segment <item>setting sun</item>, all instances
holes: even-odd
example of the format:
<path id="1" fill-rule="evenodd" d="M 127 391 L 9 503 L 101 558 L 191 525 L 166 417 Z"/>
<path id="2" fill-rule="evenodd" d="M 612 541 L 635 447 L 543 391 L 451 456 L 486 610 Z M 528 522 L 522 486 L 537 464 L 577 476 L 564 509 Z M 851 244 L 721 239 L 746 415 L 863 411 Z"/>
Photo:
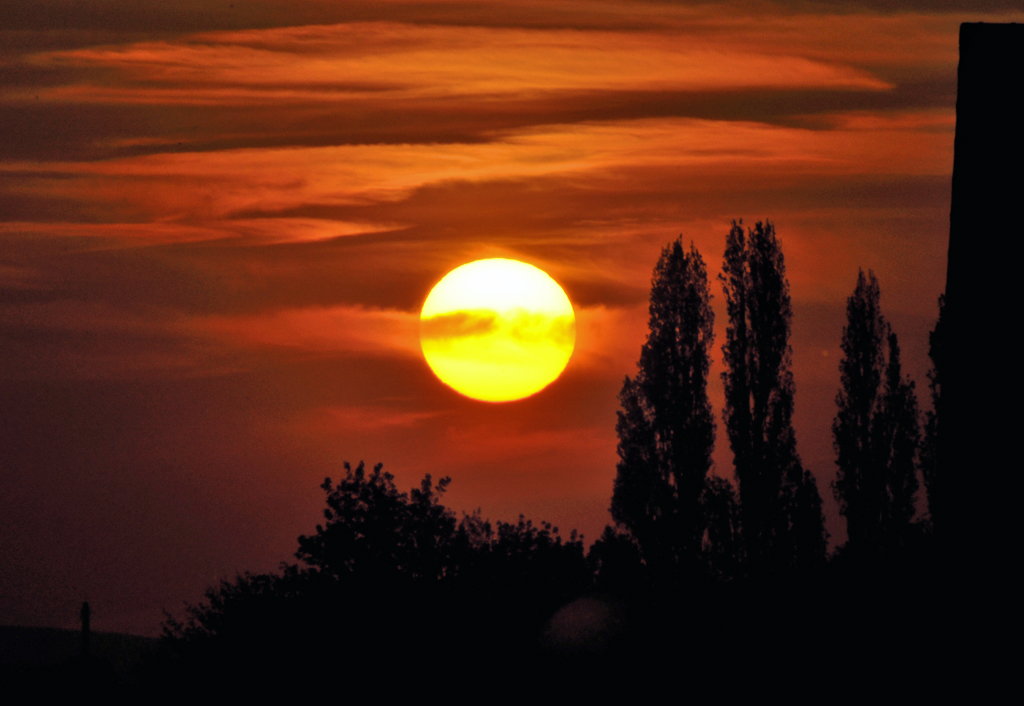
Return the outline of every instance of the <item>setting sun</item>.
<path id="1" fill-rule="evenodd" d="M 508 259 L 486 259 L 463 265 L 450 272 L 432 290 L 423 306 L 420 322 L 421 345 L 426 361 L 440 380 L 462 394 L 477 400 L 496 402 L 518 400 L 536 393 L 554 381 L 564 369 L 573 351 L 575 342 L 575 319 L 571 303 L 561 287 L 548 275 L 534 266 Z"/>

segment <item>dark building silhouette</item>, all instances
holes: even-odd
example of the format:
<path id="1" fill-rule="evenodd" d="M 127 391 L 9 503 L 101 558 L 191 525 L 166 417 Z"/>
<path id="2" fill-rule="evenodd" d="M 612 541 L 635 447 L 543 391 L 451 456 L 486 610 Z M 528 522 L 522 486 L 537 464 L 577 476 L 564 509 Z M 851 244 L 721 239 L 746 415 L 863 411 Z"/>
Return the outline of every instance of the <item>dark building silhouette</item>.
<path id="1" fill-rule="evenodd" d="M 1024 94 L 1024 24 L 961 24 L 955 144 L 946 297 L 947 328 L 944 343 L 944 376 L 939 424 L 939 457 L 932 513 L 936 537 L 961 576 L 984 590 L 1000 583 L 1002 568 L 1015 554 L 1010 550 L 1018 500 L 1013 484 L 1021 462 L 1015 426 L 1020 415 L 1021 389 L 1016 331 L 1019 327 L 1022 278 L 1018 258 L 1024 200 L 1024 155 L 1020 101 Z"/>

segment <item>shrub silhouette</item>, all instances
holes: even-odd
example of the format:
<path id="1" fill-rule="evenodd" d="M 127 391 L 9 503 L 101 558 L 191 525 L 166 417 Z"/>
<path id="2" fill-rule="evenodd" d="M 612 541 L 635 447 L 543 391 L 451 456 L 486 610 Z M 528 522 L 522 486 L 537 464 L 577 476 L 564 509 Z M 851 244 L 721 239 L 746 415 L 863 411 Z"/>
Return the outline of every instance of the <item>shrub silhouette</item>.
<path id="1" fill-rule="evenodd" d="M 278 573 L 242 575 L 207 590 L 203 602 L 187 606 L 184 620 L 166 616 L 161 654 L 148 668 L 151 680 L 176 680 L 180 685 L 258 679 L 269 673 L 329 669 L 343 663 L 367 676 L 383 677 L 397 669 L 422 676 L 458 664 L 482 676 L 501 663 L 507 667 L 536 657 L 544 627 L 555 611 L 590 588 L 591 573 L 584 556 L 582 539 L 574 531 L 566 542 L 548 522 L 536 525 L 521 516 L 516 523 L 484 521 L 477 512 L 459 519 L 440 501 L 450 482 L 447 477 L 434 484 L 429 474 L 409 493 L 398 492 L 392 475 L 383 471 L 380 463 L 369 473 L 361 462 L 355 469 L 345 463 L 345 476 L 335 485 L 329 477 L 322 485 L 326 495 L 325 521 L 309 536 L 299 536 L 298 564 L 283 564 Z M 481 634 L 489 637 L 483 646 L 475 639 Z"/>

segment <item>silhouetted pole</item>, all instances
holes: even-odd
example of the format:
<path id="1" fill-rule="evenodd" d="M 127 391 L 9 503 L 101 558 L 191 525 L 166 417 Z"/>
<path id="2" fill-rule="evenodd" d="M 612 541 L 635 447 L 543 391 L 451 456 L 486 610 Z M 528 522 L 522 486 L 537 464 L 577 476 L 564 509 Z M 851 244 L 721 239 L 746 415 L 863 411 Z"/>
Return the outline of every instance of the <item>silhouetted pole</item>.
<path id="1" fill-rule="evenodd" d="M 83 602 L 80 615 L 81 617 L 81 655 L 83 659 L 88 659 L 90 655 L 90 607 L 88 602 Z"/>
<path id="2" fill-rule="evenodd" d="M 947 334 L 944 339 L 944 375 L 939 425 L 938 492 L 932 511 L 936 537 L 964 579 L 985 592 L 984 577 L 994 578 L 1015 555 L 1010 536 L 1020 502 L 1015 485 L 1021 462 L 1018 422 L 1021 416 L 1021 349 L 1017 340 L 1022 318 L 1020 291 L 1024 284 L 1021 250 L 1024 233 L 1024 152 L 1021 135 L 1024 124 L 1018 103 L 1024 98 L 1024 24 L 961 24 L 949 251 L 946 290 Z"/>

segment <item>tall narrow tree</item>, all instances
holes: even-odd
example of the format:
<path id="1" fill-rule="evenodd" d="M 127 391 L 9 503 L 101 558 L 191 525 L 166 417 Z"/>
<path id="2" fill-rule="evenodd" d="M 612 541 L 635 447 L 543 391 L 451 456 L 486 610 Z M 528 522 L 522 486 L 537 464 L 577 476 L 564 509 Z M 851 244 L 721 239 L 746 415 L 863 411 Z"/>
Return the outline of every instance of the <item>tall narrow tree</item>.
<path id="1" fill-rule="evenodd" d="M 882 533 L 885 550 L 891 551 L 908 543 L 915 513 L 915 502 L 919 484 L 917 473 L 918 452 L 921 440 L 919 414 L 914 382 L 902 376 L 900 352 L 896 334 L 890 331 L 887 338 L 887 361 L 882 402 L 873 436 L 876 445 L 877 463 L 885 470 L 886 484 L 885 504 L 882 515 Z"/>
<path id="2" fill-rule="evenodd" d="M 841 387 L 836 399 L 838 410 L 832 426 L 834 448 L 837 456 L 838 473 L 834 488 L 841 512 L 847 520 L 848 549 L 857 552 L 879 546 L 880 516 L 884 491 L 884 480 L 872 451 L 871 436 L 884 363 L 883 343 L 888 335 L 887 326 L 879 308 L 879 289 L 877 280 L 870 271 L 867 278 L 860 270 L 854 292 L 847 302 L 847 324 L 844 328 L 841 346 L 843 355 L 840 365 Z"/>
<path id="3" fill-rule="evenodd" d="M 723 351 L 724 363 L 725 406 L 723 415 L 733 453 L 739 489 L 741 523 L 749 570 L 757 575 L 801 563 L 813 563 L 824 559 L 825 534 L 819 494 L 812 476 L 804 470 L 797 453 L 793 427 L 794 387 L 789 340 L 792 312 L 783 254 L 772 223 L 758 223 L 746 233 L 735 221 L 728 237 L 721 280 L 724 288 L 729 319 Z"/>
<path id="4" fill-rule="evenodd" d="M 934 330 L 929 333 L 929 356 L 932 362 L 932 367 L 928 374 L 932 405 L 932 409 L 927 412 L 920 461 L 933 531 L 942 531 L 937 528 L 944 524 L 943 485 L 938 476 L 938 440 L 942 406 L 943 356 L 943 342 L 945 327 L 945 296 L 939 295 L 939 314 Z"/>
<path id="5" fill-rule="evenodd" d="M 849 540 L 847 550 L 855 556 L 874 556 L 905 544 L 913 517 L 915 496 L 917 490 L 916 459 L 920 438 L 917 401 L 913 382 L 903 377 L 897 338 L 880 312 L 878 279 L 869 271 L 867 278 L 861 270 L 853 296 L 847 302 L 847 324 L 843 331 L 842 348 L 844 356 L 840 364 L 841 388 L 837 396 L 838 411 L 833 424 L 833 436 L 839 469 L 834 487 L 841 513 L 846 517 Z"/>
<path id="6" fill-rule="evenodd" d="M 707 380 L 713 336 L 713 317 L 704 262 L 693 244 L 687 253 L 679 239 L 665 247 L 654 271 L 650 300 L 649 336 L 642 349 L 636 377 L 626 377 L 619 397 L 622 405 L 617 424 L 619 460 L 611 507 L 612 517 L 634 536 L 649 567 L 656 574 L 673 574 L 696 570 L 703 533 L 700 499 L 711 462 L 715 433 L 713 414 L 707 395 Z"/>

